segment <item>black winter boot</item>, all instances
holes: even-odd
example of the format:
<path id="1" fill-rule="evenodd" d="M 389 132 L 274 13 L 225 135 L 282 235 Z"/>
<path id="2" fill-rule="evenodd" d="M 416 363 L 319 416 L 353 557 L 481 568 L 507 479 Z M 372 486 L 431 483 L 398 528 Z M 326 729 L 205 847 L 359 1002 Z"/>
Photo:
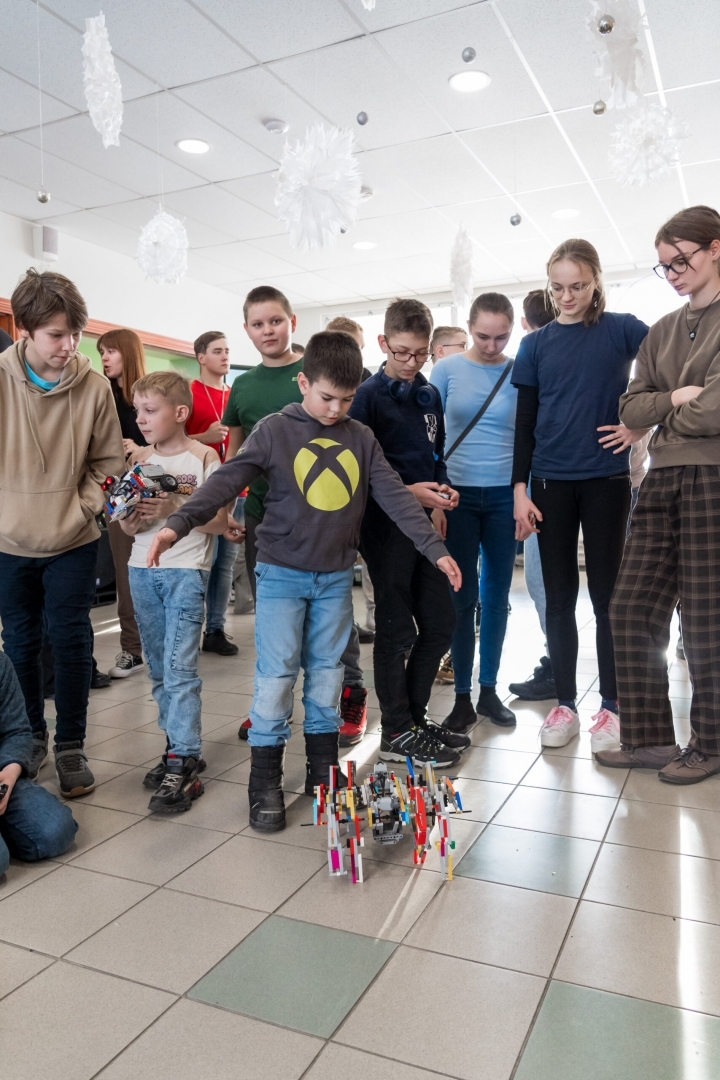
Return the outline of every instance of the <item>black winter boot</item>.
<path id="1" fill-rule="evenodd" d="M 305 794 L 314 797 L 316 786 L 329 784 L 330 772 L 330 767 L 339 765 L 338 753 L 339 743 L 339 736 L 337 731 L 312 735 L 305 733 L 306 756 L 307 755 Z M 337 787 L 347 787 L 347 779 L 338 767 L 337 782 Z"/>
<path id="2" fill-rule="evenodd" d="M 277 832 L 285 828 L 285 808 L 282 788 L 285 745 L 277 746 L 251 746 L 251 766 L 248 790 L 250 808 L 249 823 L 254 829 L 264 832 Z"/>

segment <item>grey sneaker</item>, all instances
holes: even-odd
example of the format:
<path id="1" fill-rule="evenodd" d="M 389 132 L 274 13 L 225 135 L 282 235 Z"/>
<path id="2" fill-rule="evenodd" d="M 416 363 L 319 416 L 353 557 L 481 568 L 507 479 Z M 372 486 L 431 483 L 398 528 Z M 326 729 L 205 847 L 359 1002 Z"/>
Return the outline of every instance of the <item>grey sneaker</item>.
<path id="1" fill-rule="evenodd" d="M 610 768 L 640 768 L 660 770 L 674 760 L 680 753 L 680 747 L 676 745 L 633 747 L 623 743 L 620 749 L 614 750 L 598 751 L 594 756 L 599 765 Z"/>
<path id="2" fill-rule="evenodd" d="M 61 795 L 65 798 L 74 798 L 91 792 L 95 786 L 95 779 L 88 765 L 88 760 L 81 741 L 58 744 L 54 749 L 56 769 Z"/>
<path id="3" fill-rule="evenodd" d="M 48 733 L 47 729 L 43 735 L 33 734 L 31 759 L 28 769 L 28 777 L 35 780 L 48 755 Z"/>

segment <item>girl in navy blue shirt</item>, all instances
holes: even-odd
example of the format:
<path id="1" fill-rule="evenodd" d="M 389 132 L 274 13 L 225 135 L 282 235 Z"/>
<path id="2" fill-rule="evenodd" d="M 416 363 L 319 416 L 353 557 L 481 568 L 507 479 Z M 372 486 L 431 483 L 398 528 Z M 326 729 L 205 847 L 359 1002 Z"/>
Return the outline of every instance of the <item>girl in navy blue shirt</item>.
<path id="1" fill-rule="evenodd" d="M 632 362 L 649 327 L 632 315 L 607 313 L 599 260 L 595 247 L 583 240 L 570 240 L 556 248 L 547 265 L 551 296 L 558 314 L 556 320 L 522 340 L 512 375 L 518 397 L 513 473 L 517 539 L 537 531 L 547 602 L 547 638 L 559 702 L 544 721 L 541 731 L 542 746 L 563 746 L 579 732 L 576 678 L 578 635 L 575 614 L 579 585 L 578 537 L 582 525 L 588 587 L 595 615 L 601 706 L 591 729 L 593 751 L 619 747 L 619 727 L 613 646 L 608 611 L 623 552 L 631 495 L 629 468 L 630 445 L 642 438 L 646 431 L 631 431 L 619 423 L 618 403 L 628 384 Z M 531 493 L 526 489 L 531 475 Z"/>

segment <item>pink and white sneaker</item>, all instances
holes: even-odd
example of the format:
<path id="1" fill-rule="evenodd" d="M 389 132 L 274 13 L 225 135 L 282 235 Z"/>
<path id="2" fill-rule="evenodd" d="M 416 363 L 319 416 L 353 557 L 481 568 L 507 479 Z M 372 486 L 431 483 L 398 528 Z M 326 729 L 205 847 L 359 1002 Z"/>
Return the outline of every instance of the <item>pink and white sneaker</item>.
<path id="1" fill-rule="evenodd" d="M 578 714 L 567 706 L 558 706 L 553 708 L 545 719 L 540 730 L 540 742 L 543 747 L 563 747 L 580 732 L 580 724 Z"/>
<path id="2" fill-rule="evenodd" d="M 590 729 L 591 737 L 591 750 L 593 754 L 602 751 L 619 750 L 621 745 L 619 716 L 609 710 L 604 708 L 592 717 L 593 725 Z"/>

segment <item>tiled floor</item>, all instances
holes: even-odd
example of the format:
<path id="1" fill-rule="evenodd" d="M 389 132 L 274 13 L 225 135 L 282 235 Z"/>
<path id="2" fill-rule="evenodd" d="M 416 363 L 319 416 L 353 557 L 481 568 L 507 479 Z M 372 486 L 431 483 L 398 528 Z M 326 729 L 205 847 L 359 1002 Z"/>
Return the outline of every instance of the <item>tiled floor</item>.
<path id="1" fill-rule="evenodd" d="M 303 743 L 298 731 L 287 754 L 288 829 L 265 838 L 247 828 L 248 750 L 236 730 L 249 705 L 253 670 L 252 617 L 230 617 L 228 629 L 241 649 L 235 660 L 202 655 L 206 792 L 189 813 L 166 820 L 149 815 L 142 775 L 163 749 L 145 676 L 134 677 L 92 694 L 88 745 L 99 786 L 72 807 L 80 826 L 75 846 L 58 862 L 29 866 L 14 863 L 0 883 L 0 1070 L 11 1080 L 168 1080 L 199 1075 L 219 1080 L 330 1080 L 349 1075 L 391 1080 L 715 1080 L 720 1074 L 720 776 L 690 789 L 663 786 L 652 773 L 603 772 L 591 759 L 587 729 L 598 700 L 591 614 L 585 593 L 581 603 L 581 735 L 566 747 L 540 753 L 536 733 L 549 703 L 518 706 L 518 729 L 507 732 L 485 722 L 476 727 L 457 782 L 470 813 L 455 823 L 457 878 L 443 884 L 436 853 L 416 871 L 408 848 L 365 848 L 365 884 L 328 878 L 323 830 L 308 828 L 311 802 L 303 796 Z M 518 573 L 500 684 L 527 676 L 543 651 L 540 630 Z M 114 610 L 94 612 L 98 661 L 106 668 L 119 648 Z M 673 661 L 671 675 L 679 739 L 686 739 L 689 690 L 685 665 Z M 453 689 L 436 686 L 431 711 L 440 720 L 450 708 Z M 370 733 L 353 755 L 360 765 L 374 762 L 378 736 Z M 370 731 L 377 732 L 379 713 L 371 690 Z M 54 789 L 50 765 L 40 780 Z M 371 646 L 362 651 L 369 669 Z"/>

